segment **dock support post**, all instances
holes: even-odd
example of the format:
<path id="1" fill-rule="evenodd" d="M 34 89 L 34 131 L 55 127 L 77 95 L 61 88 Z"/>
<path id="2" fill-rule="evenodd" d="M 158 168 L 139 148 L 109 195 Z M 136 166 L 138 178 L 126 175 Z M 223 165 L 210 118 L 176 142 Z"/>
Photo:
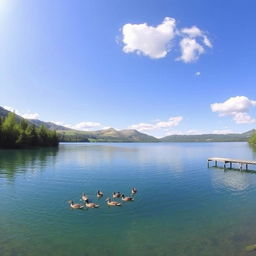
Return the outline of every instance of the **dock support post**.
<path id="1" fill-rule="evenodd" d="M 217 161 L 215 161 L 215 167 L 217 167 Z"/>
<path id="2" fill-rule="evenodd" d="M 232 169 L 232 162 L 230 162 L 230 169 Z"/>
<path id="3" fill-rule="evenodd" d="M 248 164 L 246 164 L 246 170 L 248 170 Z"/>
<path id="4" fill-rule="evenodd" d="M 240 171 L 242 171 L 242 163 L 240 163 Z"/>
<path id="5" fill-rule="evenodd" d="M 226 169 L 226 162 L 224 162 L 224 169 Z"/>
<path id="6" fill-rule="evenodd" d="M 208 169 L 209 167 L 209 161 L 208 159 L 207 163 Z"/>

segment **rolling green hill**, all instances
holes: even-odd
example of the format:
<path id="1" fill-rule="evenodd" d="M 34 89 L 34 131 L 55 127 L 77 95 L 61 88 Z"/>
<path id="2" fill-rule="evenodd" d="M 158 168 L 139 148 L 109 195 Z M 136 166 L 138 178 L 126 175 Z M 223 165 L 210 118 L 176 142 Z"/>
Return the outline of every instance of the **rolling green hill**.
<path id="1" fill-rule="evenodd" d="M 256 130 L 254 129 L 244 133 L 224 134 L 211 134 L 191 135 L 172 135 L 164 137 L 160 139 L 163 142 L 230 142 L 243 141 L 247 141 Z"/>
<path id="2" fill-rule="evenodd" d="M 93 131 L 80 131 L 71 129 L 63 126 L 57 125 L 51 122 L 45 122 L 40 120 L 34 119 L 27 119 L 28 122 L 35 125 L 36 127 L 40 127 L 42 125 L 51 130 L 56 130 L 59 137 L 60 141 L 73 142 L 158 142 L 159 140 L 152 136 L 138 132 L 137 130 L 124 130 L 118 131 L 112 128 L 103 130 Z M 6 117 L 10 111 L 0 107 L 0 116 Z M 21 120 L 23 119 L 20 115 L 15 115 L 17 120 Z"/>
<path id="3" fill-rule="evenodd" d="M 112 128 L 108 129 L 95 131 L 77 131 L 73 130 L 65 131 L 57 131 L 60 136 L 60 140 L 63 141 L 87 141 L 94 142 L 159 142 L 158 138 L 141 133 L 136 130 L 121 130 L 119 131 Z"/>
<path id="4" fill-rule="evenodd" d="M 80 131 L 68 128 L 63 126 L 57 125 L 51 122 L 44 122 L 40 120 L 32 119 L 26 120 L 37 127 L 43 125 L 47 128 L 51 130 L 56 130 L 59 137 L 60 141 L 71 142 L 223 142 L 248 141 L 248 140 L 256 130 L 255 129 L 248 131 L 244 133 L 222 134 L 212 134 L 190 135 L 172 135 L 168 136 L 158 139 L 154 137 L 140 132 L 136 130 L 129 129 L 121 130 L 117 130 L 113 128 L 101 130 L 93 131 Z M 0 116 L 5 117 L 8 115 L 9 111 L 1 107 L 0 108 Z M 22 120 L 23 118 L 17 115 L 16 116 L 17 120 Z"/>

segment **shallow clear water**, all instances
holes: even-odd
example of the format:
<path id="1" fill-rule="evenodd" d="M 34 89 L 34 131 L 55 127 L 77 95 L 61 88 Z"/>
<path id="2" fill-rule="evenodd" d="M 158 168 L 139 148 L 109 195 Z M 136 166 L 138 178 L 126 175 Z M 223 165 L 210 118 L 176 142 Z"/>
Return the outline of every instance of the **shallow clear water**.
<path id="1" fill-rule="evenodd" d="M 7 256 L 54 256 L 128 255 L 145 255 L 206 256 L 247 255 L 244 249 L 247 245 L 256 243 L 256 172 L 243 172 L 212 167 L 208 169 L 206 163 L 207 157 L 227 157 L 247 159 L 256 159 L 256 152 L 245 143 L 187 143 L 109 144 L 61 144 L 59 149 L 21 150 L 0 150 L 0 256 Z M 139 188 L 134 202 L 126 203 L 121 207 L 108 208 L 103 198 L 98 200 L 95 195 L 98 189 L 103 190 L 105 195 L 110 195 L 114 191 L 120 191 L 128 195 L 132 186 Z M 100 209 L 78 210 L 71 210 L 67 202 L 71 199 L 78 203 L 82 192 L 87 193 L 93 201 L 101 205 Z"/>

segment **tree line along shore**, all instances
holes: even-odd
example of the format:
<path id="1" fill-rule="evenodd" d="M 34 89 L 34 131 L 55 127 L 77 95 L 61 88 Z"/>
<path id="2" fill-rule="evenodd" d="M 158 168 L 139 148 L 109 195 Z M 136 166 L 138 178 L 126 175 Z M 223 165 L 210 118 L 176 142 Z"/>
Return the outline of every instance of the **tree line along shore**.
<path id="1" fill-rule="evenodd" d="M 15 148 L 19 148 L 42 147 L 57 147 L 59 143 L 58 135 L 55 130 L 49 130 L 44 126 L 36 127 L 35 125 L 31 124 L 25 119 L 17 120 L 17 119 L 14 113 L 9 113 L 7 117 L 0 117 L 0 148 L 4 148 L 8 149 Z"/>

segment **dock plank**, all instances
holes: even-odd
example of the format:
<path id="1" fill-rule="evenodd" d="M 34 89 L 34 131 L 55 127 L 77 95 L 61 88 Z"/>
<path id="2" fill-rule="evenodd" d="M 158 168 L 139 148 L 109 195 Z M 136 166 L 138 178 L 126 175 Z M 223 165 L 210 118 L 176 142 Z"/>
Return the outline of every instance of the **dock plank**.
<path id="1" fill-rule="evenodd" d="M 227 158 L 211 157 L 213 158 L 208 158 L 208 161 L 212 161 L 231 163 L 229 162 L 234 163 L 245 164 L 249 164 L 256 165 L 256 161 L 252 160 L 248 160 L 236 159 Z"/>

